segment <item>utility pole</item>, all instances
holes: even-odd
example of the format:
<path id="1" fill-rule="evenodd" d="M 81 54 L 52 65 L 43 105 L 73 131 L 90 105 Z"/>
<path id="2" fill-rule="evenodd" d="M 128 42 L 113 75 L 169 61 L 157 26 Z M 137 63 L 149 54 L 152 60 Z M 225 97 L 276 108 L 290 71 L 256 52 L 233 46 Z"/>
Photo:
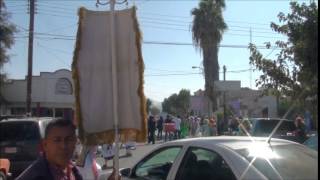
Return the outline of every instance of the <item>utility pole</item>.
<path id="1" fill-rule="evenodd" d="M 3 4 L 3 0 L 0 0 L 0 18 L 2 16 L 2 4 Z M 1 39 L 0 39 L 0 50 L 1 50 Z M 1 77 L 2 75 L 0 74 L 0 78 L 3 78 Z M 0 61 L 2 60 L 0 59 Z M 1 56 L 1 53 L 0 56 Z M 0 94 L 1 95 L 1 93 Z M 1 58 L 1 57 L 0 57 Z"/>
<path id="2" fill-rule="evenodd" d="M 2 8 L 3 0 L 0 0 L 0 17 L 2 14 Z M 0 50 L 1 48 L 1 40 L 0 42 Z"/>
<path id="3" fill-rule="evenodd" d="M 31 106 L 32 98 L 31 100 L 32 88 L 32 74 L 33 56 L 33 42 L 34 26 L 34 22 L 35 4 L 35 0 L 29 0 L 30 17 L 29 22 L 29 33 L 28 52 L 28 67 L 27 84 L 27 88 L 26 107 L 26 112 L 28 116 L 31 116 Z"/>
<path id="4" fill-rule="evenodd" d="M 226 93 L 227 92 L 223 91 L 223 125 L 225 126 L 227 120 L 226 115 Z M 224 64 L 223 69 L 223 77 L 224 77 L 223 79 L 225 83 L 226 80 L 226 67 Z"/>

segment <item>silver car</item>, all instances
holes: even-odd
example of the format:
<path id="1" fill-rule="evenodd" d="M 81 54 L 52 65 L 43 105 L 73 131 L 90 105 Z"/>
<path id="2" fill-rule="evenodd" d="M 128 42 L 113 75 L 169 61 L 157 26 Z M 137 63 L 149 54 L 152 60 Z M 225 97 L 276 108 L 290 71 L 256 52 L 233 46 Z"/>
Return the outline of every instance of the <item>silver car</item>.
<path id="1" fill-rule="evenodd" d="M 280 139 L 273 139 L 268 143 L 267 138 L 261 137 L 249 137 L 222 136 L 218 137 L 198 138 L 187 139 L 169 142 L 161 145 L 141 159 L 131 168 L 126 168 L 119 170 L 123 179 L 166 180 L 207 180 L 216 179 L 220 180 L 245 179 L 286 179 L 290 180 L 295 179 L 318 179 L 318 153 L 300 144 L 291 141 Z"/>

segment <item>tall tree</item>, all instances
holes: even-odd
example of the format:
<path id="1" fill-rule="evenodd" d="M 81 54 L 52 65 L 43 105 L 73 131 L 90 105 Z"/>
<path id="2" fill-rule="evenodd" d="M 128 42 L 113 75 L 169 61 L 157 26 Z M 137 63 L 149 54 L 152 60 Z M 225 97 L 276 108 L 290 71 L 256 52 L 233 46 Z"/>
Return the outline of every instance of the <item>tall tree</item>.
<path id="1" fill-rule="evenodd" d="M 173 94 L 169 97 L 164 99 L 163 103 L 162 104 L 162 110 L 170 114 L 183 116 L 187 114 L 190 106 L 190 91 L 185 89 L 181 89 L 183 90 L 180 90 L 179 94 Z"/>
<path id="2" fill-rule="evenodd" d="M 277 41 L 275 48 L 281 48 L 280 52 L 274 60 L 265 58 L 263 56 L 257 49 L 255 45 L 251 44 L 249 47 L 251 51 L 250 63 L 256 66 L 263 73 L 257 81 L 257 86 L 263 87 L 265 89 L 272 89 L 278 97 L 281 95 L 289 96 L 293 99 L 299 98 L 302 103 L 308 96 L 316 102 L 315 104 L 317 107 L 318 97 L 317 95 L 318 91 L 318 8 L 316 3 L 314 2 L 307 5 L 303 2 L 300 6 L 297 2 L 290 2 L 291 9 L 291 13 L 287 14 L 280 12 L 278 16 L 281 25 L 271 22 L 271 28 L 276 32 L 288 36 L 288 41 Z M 270 48 L 271 44 L 267 42 L 267 47 Z"/>
<path id="3" fill-rule="evenodd" d="M 17 31 L 15 25 L 10 22 L 9 20 L 10 16 L 8 12 L 6 11 L 6 7 L 4 1 L 2 0 L 0 0 L 0 83 L 2 83 L 5 79 L 6 76 L 4 70 L 3 72 L 3 67 L 5 63 L 9 61 L 9 56 L 7 50 L 11 48 L 14 43 L 14 33 Z"/>
<path id="4" fill-rule="evenodd" d="M 203 55 L 203 63 L 205 79 L 205 89 L 206 95 L 212 103 L 212 108 L 214 112 L 217 108 L 216 96 L 217 94 L 214 90 L 214 81 L 219 80 L 219 73 L 218 52 L 219 48 L 218 47 L 222 39 L 222 35 L 227 28 L 227 26 L 223 18 L 222 11 L 225 7 L 225 0 L 201 0 L 198 8 L 194 8 L 191 12 L 193 16 L 193 24 L 192 28 L 193 38 L 193 42 L 196 48 L 199 48 Z"/>

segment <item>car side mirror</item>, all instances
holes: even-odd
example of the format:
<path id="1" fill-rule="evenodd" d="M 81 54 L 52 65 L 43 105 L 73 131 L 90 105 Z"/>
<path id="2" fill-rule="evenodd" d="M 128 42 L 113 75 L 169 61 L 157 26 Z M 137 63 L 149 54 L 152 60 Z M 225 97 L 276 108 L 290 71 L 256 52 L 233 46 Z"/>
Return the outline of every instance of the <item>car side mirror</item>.
<path id="1" fill-rule="evenodd" d="M 129 177 L 131 172 L 131 169 L 129 168 L 125 168 L 120 170 L 120 175 L 125 177 Z"/>

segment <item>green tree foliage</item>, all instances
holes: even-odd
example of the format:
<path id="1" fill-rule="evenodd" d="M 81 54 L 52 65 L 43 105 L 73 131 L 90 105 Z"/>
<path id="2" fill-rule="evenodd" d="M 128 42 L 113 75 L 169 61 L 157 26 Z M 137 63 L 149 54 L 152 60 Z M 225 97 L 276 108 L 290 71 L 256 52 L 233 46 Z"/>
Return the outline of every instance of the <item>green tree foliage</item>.
<path id="1" fill-rule="evenodd" d="M 197 49 L 199 48 L 203 55 L 203 63 L 205 79 L 205 92 L 211 101 L 213 106 L 213 111 L 217 110 L 217 104 L 216 97 L 217 95 L 214 91 L 214 81 L 219 80 L 219 74 L 218 51 L 218 46 L 222 40 L 222 36 L 223 32 L 227 29 L 227 25 L 225 23 L 223 18 L 222 11 L 225 7 L 225 0 L 201 0 L 198 8 L 194 8 L 191 12 L 193 16 L 193 24 L 192 28 L 193 38 L 193 43 Z"/>
<path id="2" fill-rule="evenodd" d="M 9 19 L 10 18 L 9 14 L 6 10 L 5 5 L 3 1 L 0 1 L 0 3 L 3 3 L 0 6 L 1 7 L 0 10 L 0 83 L 4 81 L 5 79 L 5 73 L 3 70 L 3 65 L 9 61 L 9 56 L 7 50 L 11 48 L 14 43 L 14 33 L 17 32 L 15 25 L 10 22 Z"/>
<path id="3" fill-rule="evenodd" d="M 173 94 L 169 97 L 164 99 L 164 100 L 162 103 L 162 107 L 163 111 L 168 113 L 170 114 L 183 116 L 187 114 L 190 107 L 190 91 L 185 89 L 181 89 L 183 90 L 180 90 L 179 94 Z"/>
<path id="4" fill-rule="evenodd" d="M 317 101 L 318 83 L 318 8 L 316 3 L 310 3 L 310 6 L 303 3 L 300 5 L 296 2 L 290 2 L 291 9 L 291 13 L 287 14 L 287 15 L 281 12 L 277 15 L 281 24 L 280 26 L 272 22 L 271 27 L 274 31 L 279 33 L 288 37 L 288 41 L 277 41 L 275 44 L 277 48 L 282 48 L 276 59 L 270 59 L 264 58 L 262 54 L 257 49 L 255 45 L 251 44 L 249 46 L 251 52 L 250 63 L 256 66 L 258 70 L 262 71 L 263 73 L 257 81 L 256 80 L 257 85 L 266 89 L 274 89 L 277 96 L 283 95 L 292 99 L 300 98 L 303 102 L 307 97 L 311 97 Z M 270 48 L 271 44 L 267 42 L 267 47 Z"/>

